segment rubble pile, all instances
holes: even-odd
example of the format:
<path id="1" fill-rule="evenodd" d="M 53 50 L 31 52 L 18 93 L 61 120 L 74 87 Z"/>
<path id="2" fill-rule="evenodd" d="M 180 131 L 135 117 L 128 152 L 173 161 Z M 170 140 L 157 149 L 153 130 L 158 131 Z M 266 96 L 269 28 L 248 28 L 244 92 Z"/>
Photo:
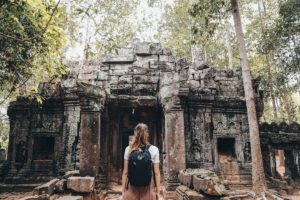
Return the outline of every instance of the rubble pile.
<path id="1" fill-rule="evenodd" d="M 224 184 L 222 182 L 219 178 L 213 171 L 204 169 L 187 169 L 185 170 L 181 170 L 179 174 L 179 180 L 182 185 L 178 187 L 177 187 L 176 191 L 178 200 L 179 199 L 192 200 L 201 200 L 208 196 L 213 197 L 222 197 L 228 194 Z"/>
<path id="2" fill-rule="evenodd" d="M 57 178 L 50 180 L 50 181 L 33 189 L 32 196 L 25 197 L 21 200 L 93 200 L 100 199 L 100 195 L 99 198 L 95 186 L 95 178 L 88 176 L 82 177 L 84 176 L 79 176 L 79 171 L 72 171 L 66 173 L 66 175 L 61 178 Z"/>

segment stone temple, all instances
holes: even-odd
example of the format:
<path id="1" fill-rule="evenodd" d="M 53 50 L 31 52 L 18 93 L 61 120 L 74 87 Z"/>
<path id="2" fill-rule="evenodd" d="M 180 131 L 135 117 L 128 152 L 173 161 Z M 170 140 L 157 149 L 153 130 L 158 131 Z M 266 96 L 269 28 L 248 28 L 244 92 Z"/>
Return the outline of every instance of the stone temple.
<path id="1" fill-rule="evenodd" d="M 124 149 L 129 143 L 135 125 L 140 122 L 146 123 L 150 129 L 150 142 L 160 148 L 161 167 L 166 191 L 174 191 L 179 184 L 178 171 L 188 168 L 201 168 L 213 170 L 232 187 L 251 186 L 251 159 L 248 122 L 241 73 L 240 69 L 225 71 L 209 67 L 203 62 L 189 62 L 188 60 L 175 58 L 168 49 L 162 48 L 160 44 L 146 43 L 136 43 L 130 47 L 119 50 L 117 54 L 105 56 L 102 62 L 90 61 L 69 63 L 70 72 L 57 83 L 45 82 L 40 84 L 40 90 L 44 100 L 42 106 L 22 96 L 10 104 L 8 111 L 10 122 L 9 146 L 7 160 L 0 165 L 0 178 L 6 183 L 29 183 L 46 180 L 63 175 L 67 171 L 79 169 L 81 177 L 87 175 L 96 177 L 97 184 L 104 188 L 112 183 L 120 184 L 122 171 Z M 279 177 L 276 161 L 279 149 L 284 152 L 285 172 L 291 179 L 300 177 L 300 126 L 295 123 L 289 124 L 261 124 L 261 141 L 265 171 L 268 177 Z M 262 94 L 257 80 L 253 80 L 256 98 L 258 118 L 263 113 Z"/>

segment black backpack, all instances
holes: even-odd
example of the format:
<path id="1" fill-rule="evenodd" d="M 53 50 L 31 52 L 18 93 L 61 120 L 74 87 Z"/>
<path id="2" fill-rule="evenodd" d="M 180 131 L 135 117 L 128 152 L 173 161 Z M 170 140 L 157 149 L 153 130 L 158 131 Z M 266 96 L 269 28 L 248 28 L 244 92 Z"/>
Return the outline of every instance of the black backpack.
<path id="1" fill-rule="evenodd" d="M 145 148 L 140 148 L 137 150 L 133 150 L 130 155 L 129 159 L 128 168 L 128 179 L 130 184 L 137 187 L 146 186 L 150 185 L 152 176 L 152 164 L 151 155 L 149 151 L 149 149 L 151 145 L 149 144 L 144 147 Z"/>

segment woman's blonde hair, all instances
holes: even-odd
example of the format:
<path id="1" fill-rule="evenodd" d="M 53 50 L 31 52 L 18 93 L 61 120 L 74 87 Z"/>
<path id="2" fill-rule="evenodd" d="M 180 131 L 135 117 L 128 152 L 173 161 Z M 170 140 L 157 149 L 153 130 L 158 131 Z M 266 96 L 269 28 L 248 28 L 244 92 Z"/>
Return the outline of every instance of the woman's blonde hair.
<path id="1" fill-rule="evenodd" d="M 133 142 L 131 146 L 131 150 L 135 150 L 139 148 L 148 144 L 148 140 L 149 136 L 148 127 L 147 125 L 143 123 L 138 123 L 134 129 L 134 138 Z"/>

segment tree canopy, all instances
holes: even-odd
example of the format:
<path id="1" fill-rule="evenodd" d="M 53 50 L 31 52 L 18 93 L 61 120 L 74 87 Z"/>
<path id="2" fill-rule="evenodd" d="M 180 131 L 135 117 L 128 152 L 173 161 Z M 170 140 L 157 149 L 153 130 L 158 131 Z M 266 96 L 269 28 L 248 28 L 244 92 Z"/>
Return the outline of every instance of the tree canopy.
<path id="1" fill-rule="evenodd" d="M 66 68 L 61 64 L 62 52 L 66 40 L 65 33 L 63 26 L 65 25 L 66 17 L 63 11 L 64 7 L 60 6 L 60 1 L 56 2 L 52 0 L 45 1 L 41 0 L 23 0 L 19 1 L 11 0 L 3 0 L 0 5 L 0 68 L 1 72 L 0 77 L 1 96 L 3 97 L 2 101 L 13 93 L 18 92 L 25 94 L 33 95 L 38 92 L 37 83 L 46 80 L 52 79 L 66 72 Z"/>

